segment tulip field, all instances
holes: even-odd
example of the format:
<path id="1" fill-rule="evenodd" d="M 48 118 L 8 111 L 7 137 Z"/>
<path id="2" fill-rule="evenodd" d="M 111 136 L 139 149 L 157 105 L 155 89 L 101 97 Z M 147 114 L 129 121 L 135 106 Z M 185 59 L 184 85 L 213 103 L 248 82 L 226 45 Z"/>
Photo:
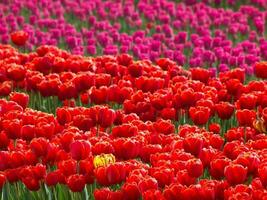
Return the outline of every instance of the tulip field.
<path id="1" fill-rule="evenodd" d="M 221 200 L 267 200 L 267 0 L 0 0 L 0 200 Z"/>

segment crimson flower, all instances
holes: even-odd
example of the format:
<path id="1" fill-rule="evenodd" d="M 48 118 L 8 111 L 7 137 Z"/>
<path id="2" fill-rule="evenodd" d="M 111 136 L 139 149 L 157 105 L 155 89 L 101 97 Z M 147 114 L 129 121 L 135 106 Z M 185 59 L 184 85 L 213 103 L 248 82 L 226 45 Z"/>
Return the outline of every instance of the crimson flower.
<path id="1" fill-rule="evenodd" d="M 85 181 L 85 177 L 83 175 L 75 174 L 67 178 L 67 185 L 73 193 L 74 192 L 82 192 L 82 191 L 84 188 L 86 183 Z"/>
<path id="2" fill-rule="evenodd" d="M 196 106 L 198 107 L 192 107 L 189 109 L 189 113 L 190 117 L 194 123 L 194 124 L 199 125 L 203 125 L 207 123 L 209 119 L 210 115 L 210 109 L 206 107 L 200 106 Z"/>
<path id="3" fill-rule="evenodd" d="M 231 185 L 241 184 L 242 183 L 246 180 L 247 176 L 247 168 L 246 168 L 239 164 L 234 164 L 232 163 L 225 167 L 224 174 L 228 183 Z"/>
<path id="4" fill-rule="evenodd" d="M 11 36 L 11 39 L 13 43 L 19 46 L 24 46 L 27 41 L 29 37 L 29 34 L 26 32 L 22 30 L 20 31 L 18 31 L 12 32 L 10 36 Z"/>

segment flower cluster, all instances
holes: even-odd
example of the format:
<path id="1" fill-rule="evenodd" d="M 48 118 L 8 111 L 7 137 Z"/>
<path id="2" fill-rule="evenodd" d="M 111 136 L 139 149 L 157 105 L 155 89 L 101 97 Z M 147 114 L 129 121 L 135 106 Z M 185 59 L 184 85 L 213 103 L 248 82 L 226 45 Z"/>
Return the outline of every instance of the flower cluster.
<path id="1" fill-rule="evenodd" d="M 28 54 L 20 53 L 10 46 L 2 45 L 0 48 L 1 70 L 0 96 L 7 98 L 0 100 L 0 184 L 4 196 L 6 190 L 16 191 L 23 196 L 37 195 L 38 199 L 47 199 L 53 196 L 76 199 L 83 198 L 87 199 L 93 195 L 96 200 L 107 199 L 125 200 L 152 199 L 170 200 L 175 199 L 264 199 L 267 195 L 267 156 L 266 152 L 267 144 L 266 128 L 267 122 L 267 101 L 266 62 L 255 63 L 255 75 L 259 78 L 249 81 L 244 69 L 238 68 L 214 76 L 208 69 L 196 68 L 185 70 L 175 62 L 167 58 L 157 59 L 154 65 L 150 60 L 134 60 L 128 53 L 115 56 L 84 57 L 71 54 L 52 46 L 40 46 L 36 51 Z"/>
<path id="2" fill-rule="evenodd" d="M 85 0 L 75 1 L 71 0 L 57 1 L 42 0 L 37 2 L 24 0 L 22 1 L 3 1 L 0 5 L 1 16 L 0 23 L 0 41 L 5 44 L 10 43 L 20 46 L 24 46 L 27 50 L 32 50 L 41 45 L 55 45 L 68 50 L 75 54 L 100 55 L 116 55 L 120 53 L 128 53 L 138 59 L 149 59 L 153 61 L 161 57 L 166 57 L 175 61 L 180 65 L 194 67 L 204 67 L 209 68 L 213 71 L 226 71 L 232 68 L 241 67 L 249 74 L 253 73 L 253 64 L 262 59 L 266 60 L 267 45 L 266 36 L 266 12 L 267 4 L 265 0 L 248 0 L 249 5 L 234 0 L 214 0 L 210 1 L 204 0 L 200 4 L 195 0 L 187 0 L 177 3 L 169 0 L 139 1 L 128 0 L 124 1 L 115 1 L 93 0 L 89 2 Z M 218 6 L 224 6 L 227 1 L 227 9 L 215 8 L 207 4 L 211 2 Z M 236 11 L 232 9 L 236 7 Z"/>

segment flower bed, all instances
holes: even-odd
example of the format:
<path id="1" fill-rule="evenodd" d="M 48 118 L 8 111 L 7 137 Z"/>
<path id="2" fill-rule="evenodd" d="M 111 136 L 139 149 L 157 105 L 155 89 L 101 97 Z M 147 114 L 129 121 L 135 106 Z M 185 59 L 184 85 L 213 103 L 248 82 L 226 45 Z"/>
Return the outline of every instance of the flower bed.
<path id="1" fill-rule="evenodd" d="M 114 56 L 83 57 L 72 54 L 53 46 L 40 46 L 33 52 L 27 54 L 21 53 L 10 46 L 0 45 L 0 94 L 3 98 L 0 102 L 0 175 L 1 199 L 123 199 L 127 200 L 148 199 L 255 199 L 261 200 L 267 197 L 267 156 L 266 152 L 267 146 L 266 126 L 267 118 L 267 95 L 266 90 L 267 62 L 255 63 L 255 76 L 247 76 L 244 69 L 237 68 L 227 72 L 222 72 L 215 76 L 207 69 L 200 68 L 184 69 L 175 62 L 165 58 L 157 59 L 154 64 L 148 60 L 134 60 L 131 55 L 125 54 Z"/>

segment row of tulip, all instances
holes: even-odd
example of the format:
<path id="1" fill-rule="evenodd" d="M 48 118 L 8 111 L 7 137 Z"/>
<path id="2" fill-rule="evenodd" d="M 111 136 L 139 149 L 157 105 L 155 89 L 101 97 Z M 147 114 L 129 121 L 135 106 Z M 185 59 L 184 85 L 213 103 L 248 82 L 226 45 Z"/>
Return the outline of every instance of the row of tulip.
<path id="1" fill-rule="evenodd" d="M 148 60 L 134 60 L 130 55 L 124 54 L 113 56 L 85 57 L 74 55 L 52 46 L 41 46 L 34 52 L 27 54 L 21 53 L 10 46 L 0 45 L 1 72 L 0 95 L 5 98 L 0 100 L 0 177 L 1 199 L 112 199 L 117 200 L 160 199 L 164 200 L 181 199 L 252 199 L 261 200 L 267 197 L 267 153 L 267 139 L 266 135 L 267 113 L 266 73 L 267 62 L 255 63 L 255 74 L 258 80 L 249 80 L 252 76 L 246 76 L 244 69 L 237 68 L 227 72 L 220 73 L 216 76 L 206 69 L 200 68 L 184 69 L 169 59 L 161 58 L 154 64 Z"/>
<path id="2" fill-rule="evenodd" d="M 1 15 L 0 22 L 0 38 L 2 43 L 6 44 L 12 42 L 26 50 L 30 51 L 41 45 L 55 45 L 79 55 L 115 55 L 119 53 L 128 53 L 139 59 L 148 59 L 154 61 L 161 57 L 166 57 L 184 66 L 210 68 L 216 71 L 225 71 L 238 67 L 245 69 L 248 74 L 252 74 L 254 63 L 263 59 L 266 60 L 267 51 L 266 30 L 267 5 L 265 0 L 251 0 L 249 5 L 242 4 L 236 11 L 230 8 L 241 2 L 229 0 L 227 9 L 215 8 L 207 5 L 208 1 L 198 3 L 194 0 L 178 3 L 168 0 L 144 1 L 137 1 L 130 0 L 113 2 L 100 0 L 88 1 L 82 0 L 46 1 L 48 0 L 34 1 L 19 1 L 1 1 L 0 6 Z M 224 4 L 225 0 L 221 1 L 213 0 L 216 5 Z"/>

